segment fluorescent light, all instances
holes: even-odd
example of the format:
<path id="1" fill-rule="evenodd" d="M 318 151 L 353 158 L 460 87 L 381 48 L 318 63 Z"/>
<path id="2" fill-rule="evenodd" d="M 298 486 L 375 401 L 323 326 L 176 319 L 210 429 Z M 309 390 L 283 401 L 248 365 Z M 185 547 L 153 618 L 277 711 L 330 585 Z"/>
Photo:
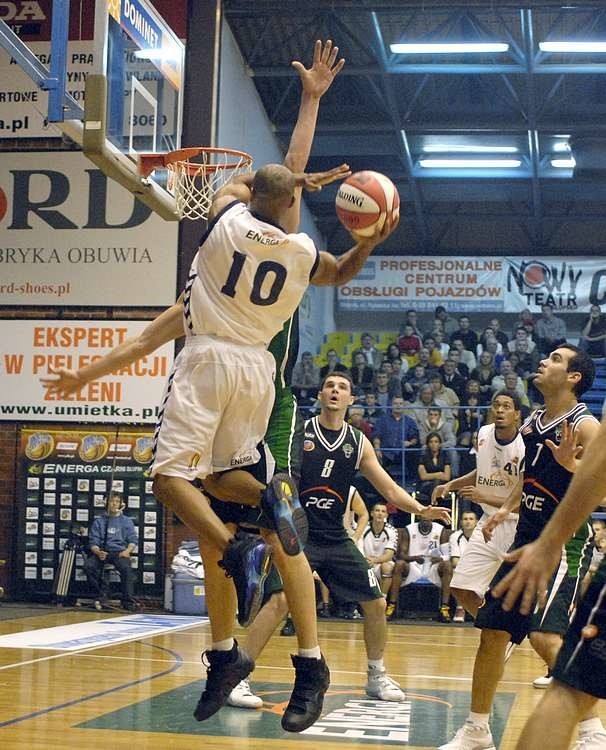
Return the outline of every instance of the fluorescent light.
<path id="1" fill-rule="evenodd" d="M 502 145 L 498 146 L 465 144 L 450 145 L 446 144 L 439 144 L 431 145 L 423 146 L 424 153 L 518 153 L 518 148 L 514 146 L 506 146 Z"/>
<path id="2" fill-rule="evenodd" d="M 552 150 L 555 153 L 570 152 L 570 147 L 568 141 L 561 141 L 553 144 Z"/>
<path id="3" fill-rule="evenodd" d="M 174 49 L 158 48 L 156 49 L 151 48 L 147 49 L 135 50 L 134 57 L 141 59 L 146 59 L 152 61 L 172 62 L 178 59 L 178 53 L 176 54 Z"/>
<path id="4" fill-rule="evenodd" d="M 552 42 L 539 42 L 539 49 L 544 52 L 559 52 L 566 53 L 585 52 L 589 53 L 593 52 L 602 53 L 606 53 L 606 41 L 583 42 L 583 41 L 574 42 L 570 41 L 556 41 Z"/>
<path id="5" fill-rule="evenodd" d="M 567 159 L 552 159 L 550 162 L 552 167 L 557 168 L 566 168 L 570 169 L 575 167 L 576 163 L 575 159 L 571 157 Z"/>
<path id="6" fill-rule="evenodd" d="M 390 45 L 391 52 L 395 54 L 436 54 L 469 53 L 502 52 L 506 52 L 510 49 L 508 43 L 492 42 L 473 43 L 463 42 L 455 43 L 395 43 Z"/>
<path id="7" fill-rule="evenodd" d="M 433 159 L 420 159 L 419 164 L 422 168 L 445 169 L 484 169 L 517 168 L 521 166 L 521 160 L 517 159 Z"/>

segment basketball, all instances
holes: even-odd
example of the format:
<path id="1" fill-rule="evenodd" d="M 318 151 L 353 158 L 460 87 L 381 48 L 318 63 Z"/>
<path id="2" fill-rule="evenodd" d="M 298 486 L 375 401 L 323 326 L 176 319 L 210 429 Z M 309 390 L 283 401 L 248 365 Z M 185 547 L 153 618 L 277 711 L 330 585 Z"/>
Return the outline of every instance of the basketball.
<path id="1" fill-rule="evenodd" d="M 388 214 L 394 219 L 398 217 L 400 202 L 399 195 L 392 181 L 384 175 L 377 172 L 367 170 L 355 173 L 346 179 L 339 188 L 336 199 L 336 212 L 340 221 L 348 231 L 354 231 L 361 236 L 368 237 L 374 234 L 377 227 L 382 228 Z"/>

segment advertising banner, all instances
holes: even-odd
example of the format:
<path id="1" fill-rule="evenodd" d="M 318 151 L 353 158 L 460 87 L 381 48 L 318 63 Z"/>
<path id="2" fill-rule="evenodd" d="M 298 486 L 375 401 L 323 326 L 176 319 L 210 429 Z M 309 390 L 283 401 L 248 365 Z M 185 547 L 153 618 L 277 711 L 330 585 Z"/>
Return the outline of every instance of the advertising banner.
<path id="1" fill-rule="evenodd" d="M 529 259 L 506 257 L 477 258 L 384 256 L 369 259 L 358 276 L 338 289 L 338 305 L 341 310 L 400 311 L 411 308 L 421 311 L 434 310 L 436 306 L 442 305 L 451 312 L 479 312 L 483 311 L 513 313 L 526 309 L 539 313 L 542 305 L 551 304 L 557 312 L 588 312 L 591 304 L 606 305 L 606 265 L 601 258 L 579 257 L 572 259 L 560 257 L 540 257 Z"/>
<path id="2" fill-rule="evenodd" d="M 0 304 L 24 306 L 31 305 L 151 307 L 163 307 L 173 303 L 176 295 L 177 251 L 178 223 L 163 220 L 122 187 L 111 180 L 80 153 L 72 152 L 3 153 L 0 169 Z"/>
<path id="3" fill-rule="evenodd" d="M 39 380 L 60 368 L 76 370 L 99 358 L 113 347 L 137 335 L 148 325 L 149 321 L 81 321 L 1 320 L 0 325 L 0 380 L 3 396 L 0 405 L 0 420 L 118 423 L 154 423 L 173 360 L 174 345 L 170 342 L 148 356 L 100 380 L 92 382 L 66 400 L 57 400 L 44 389 Z"/>
<path id="4" fill-rule="evenodd" d="M 139 538 L 138 548 L 131 558 L 136 574 L 136 594 L 159 594 L 163 587 L 162 526 L 162 507 L 156 503 L 148 470 L 152 454 L 152 431 L 135 431 L 118 427 L 111 430 L 86 429 L 62 430 L 22 430 L 20 440 L 18 566 L 17 570 L 20 592 L 34 596 L 51 593 L 61 553 L 67 541 L 78 543 L 78 553 L 69 595 L 90 595 L 83 568 L 89 526 L 96 515 L 103 515 L 107 496 L 111 489 L 121 494 L 125 503 L 124 513 L 133 519 Z"/>

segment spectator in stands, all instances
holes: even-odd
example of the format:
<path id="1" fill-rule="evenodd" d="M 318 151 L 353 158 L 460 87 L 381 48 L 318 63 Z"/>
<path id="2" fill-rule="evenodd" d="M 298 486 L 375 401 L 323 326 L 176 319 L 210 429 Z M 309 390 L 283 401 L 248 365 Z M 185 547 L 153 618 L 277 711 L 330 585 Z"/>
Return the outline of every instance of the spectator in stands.
<path id="1" fill-rule="evenodd" d="M 435 347 L 441 355 L 443 359 L 447 359 L 450 348 L 449 342 L 445 340 L 446 338 L 443 330 L 434 328 L 429 335 L 433 337 L 435 343 Z"/>
<path id="2" fill-rule="evenodd" d="M 300 361 L 295 364 L 292 374 L 292 389 L 295 394 L 300 405 L 312 405 L 315 401 L 319 389 L 320 379 L 320 372 L 319 368 L 315 366 L 313 356 L 311 352 L 307 351 L 302 354 Z"/>
<path id="3" fill-rule="evenodd" d="M 349 407 L 348 414 L 348 422 L 353 426 L 358 429 L 369 439 L 371 439 L 373 432 L 373 425 L 365 419 L 365 408 L 361 405 L 353 405 Z"/>
<path id="4" fill-rule="evenodd" d="M 559 345 L 566 341 L 566 325 L 564 320 L 555 315 L 551 304 L 545 304 L 541 306 L 541 317 L 537 320 L 534 330 L 535 341 L 540 354 L 544 355 L 548 355 Z"/>
<path id="5" fill-rule="evenodd" d="M 383 354 L 375 347 L 373 338 L 371 334 L 367 332 L 361 334 L 360 342 L 361 340 L 361 347 L 355 353 L 359 351 L 363 353 L 367 361 L 367 364 L 375 370 L 379 368 L 383 360 Z"/>
<path id="6" fill-rule="evenodd" d="M 457 369 L 457 364 L 454 358 L 450 358 L 445 361 L 440 370 L 444 387 L 448 389 L 452 389 L 460 402 L 464 393 L 467 380 L 465 376 Z M 458 353 L 455 349 L 450 352 L 456 357 Z"/>
<path id="7" fill-rule="evenodd" d="M 400 349 L 401 356 L 407 360 L 409 366 L 414 366 L 417 360 L 418 356 L 417 356 L 422 344 L 420 337 L 415 334 L 411 325 L 408 324 L 404 326 L 403 333 L 398 340 L 398 345 Z"/>
<path id="8" fill-rule="evenodd" d="M 393 362 L 384 360 L 379 370 L 381 372 L 387 373 L 388 377 L 388 383 L 389 389 L 395 393 L 402 394 L 401 377 L 399 374 L 399 369 L 395 367 Z"/>
<path id="9" fill-rule="evenodd" d="M 445 358 L 440 350 L 437 348 L 434 336 L 431 334 L 427 334 L 423 340 L 423 348 L 427 349 L 429 356 L 429 362 L 435 367 L 439 367 L 443 362 Z"/>
<path id="10" fill-rule="evenodd" d="M 415 364 L 419 364 L 423 366 L 425 370 L 425 375 L 428 380 L 435 373 L 439 372 L 439 368 L 431 362 L 430 352 L 427 348 L 423 346 L 418 353 L 417 360 Z"/>
<path id="11" fill-rule="evenodd" d="M 375 422 L 383 412 L 381 408 L 378 404 L 376 395 L 374 391 L 365 394 L 363 402 L 365 420 L 374 426 Z"/>
<path id="12" fill-rule="evenodd" d="M 461 315 L 458 320 L 459 324 L 459 328 L 450 336 L 451 345 L 454 339 L 461 339 L 465 348 L 475 353 L 478 342 L 478 335 L 471 327 L 470 318 L 466 315 Z"/>
<path id="13" fill-rule="evenodd" d="M 449 539 L 450 551 L 450 560 L 453 573 L 463 553 L 478 522 L 478 517 L 475 511 L 471 510 L 466 510 L 461 513 L 460 522 L 460 529 L 452 534 Z M 465 609 L 457 603 L 453 622 L 465 622 Z"/>
<path id="14" fill-rule="evenodd" d="M 450 552 L 449 545 L 450 530 L 437 523 L 423 519 L 418 522 L 410 524 L 402 529 L 391 586 L 388 597 L 390 603 L 397 602 L 400 586 L 405 586 L 420 580 L 428 580 L 441 589 L 441 603 L 439 615 L 441 621 L 446 622 L 450 621 L 450 583 L 452 572 L 449 557 Z"/>
<path id="15" fill-rule="evenodd" d="M 398 537 L 397 530 L 388 521 L 388 512 L 386 502 L 378 501 L 372 507 L 370 513 L 370 522 L 363 531 L 361 539 L 361 549 L 370 567 L 374 572 L 383 593 L 386 595 L 391 585 L 393 570 L 395 563 L 394 557 L 398 546 Z M 389 616 L 394 613 L 387 608 L 386 615 Z"/>
<path id="16" fill-rule="evenodd" d="M 504 382 L 505 380 L 505 376 L 509 373 L 514 372 L 512 364 L 509 360 L 505 359 L 499 365 L 498 374 L 493 377 L 491 384 L 492 391 L 495 393 L 505 388 Z M 519 384 L 516 389 L 520 394 L 524 389 L 524 385 L 518 375 Z"/>
<path id="17" fill-rule="evenodd" d="M 477 368 L 470 373 L 470 378 L 479 382 L 480 396 L 480 404 L 487 405 L 491 403 L 492 395 L 492 380 L 496 374 L 493 355 L 489 351 L 484 351 L 479 357 Z"/>
<path id="18" fill-rule="evenodd" d="M 443 417 L 446 421 L 452 422 L 456 418 L 457 412 L 457 408 L 460 402 L 459 397 L 453 389 L 444 385 L 442 375 L 438 373 L 431 376 L 429 382 L 433 391 L 433 402 L 444 408 Z"/>
<path id="19" fill-rule="evenodd" d="M 536 347 L 535 342 L 530 337 L 525 327 L 519 325 L 515 330 L 514 337 L 507 345 L 507 351 L 511 353 L 519 350 L 519 344 L 522 342 L 526 344 L 526 347 L 522 346 L 524 350 L 530 353 L 534 351 Z"/>
<path id="20" fill-rule="evenodd" d="M 417 399 L 413 402 L 407 410 L 407 413 L 415 419 L 418 427 L 423 420 L 425 419 L 427 410 L 430 406 L 434 405 L 434 396 L 433 389 L 429 383 L 422 385 L 419 389 Z"/>
<path id="21" fill-rule="evenodd" d="M 477 361 L 474 352 L 464 348 L 462 339 L 454 338 L 451 343 L 451 347 L 449 353 L 449 357 L 452 357 L 453 350 L 459 353 L 458 359 L 454 359 L 462 366 L 458 368 L 460 372 L 464 377 L 468 377 L 469 373 L 477 366 Z M 461 367 L 466 369 L 464 371 Z"/>
<path id="22" fill-rule="evenodd" d="M 406 311 L 406 317 L 404 325 L 409 325 L 413 328 L 413 333 L 419 337 L 421 342 L 423 337 L 421 331 L 418 325 L 418 315 L 415 309 L 410 309 Z"/>
<path id="23" fill-rule="evenodd" d="M 539 365 L 540 357 L 536 345 L 529 339 L 522 338 L 515 341 L 515 348 L 507 357 L 512 364 L 516 372 L 525 380 L 535 373 Z M 513 359 L 516 355 L 518 359 L 517 364 Z M 532 344 L 532 349 L 528 349 Z"/>
<path id="24" fill-rule="evenodd" d="M 338 355 L 335 349 L 328 349 L 326 356 L 327 364 L 320 368 L 320 382 L 329 374 L 335 372 L 348 372 L 348 368 L 343 364 L 342 364 Z"/>
<path id="25" fill-rule="evenodd" d="M 527 307 L 526 309 L 522 310 L 517 320 L 514 324 L 514 332 L 519 325 L 523 326 L 527 331 L 529 335 L 534 339 L 534 334 L 535 322 L 532 313 Z"/>
<path id="26" fill-rule="evenodd" d="M 504 350 L 508 342 L 508 337 L 501 328 L 500 319 L 494 317 L 489 320 L 489 325 L 492 329 L 495 337 L 501 345 Z"/>
<path id="27" fill-rule="evenodd" d="M 409 366 L 406 360 L 401 358 L 402 357 L 398 357 L 390 360 L 393 368 L 393 374 L 398 376 L 400 379 L 409 371 Z"/>
<path id="28" fill-rule="evenodd" d="M 387 407 L 391 405 L 393 398 L 402 396 L 401 384 L 399 380 L 391 377 L 389 373 L 379 370 L 375 375 L 374 383 L 372 391 L 375 393 L 377 404 L 385 409 Z"/>
<path id="29" fill-rule="evenodd" d="M 515 391 L 518 395 L 520 397 L 522 418 L 525 419 L 529 412 L 530 405 L 524 381 L 520 378 L 514 370 L 510 371 L 504 377 L 504 389 Z"/>
<path id="30" fill-rule="evenodd" d="M 505 355 L 500 344 L 494 336 L 493 337 L 487 337 L 485 350 L 493 355 L 494 364 L 497 371 L 501 362 L 505 357 Z"/>
<path id="31" fill-rule="evenodd" d="M 439 449 L 440 461 L 447 463 L 449 475 L 458 476 L 459 460 L 456 448 L 456 439 L 453 429 L 453 425 L 445 420 L 442 415 L 442 411 L 439 406 L 433 405 L 428 409 L 424 418 L 419 424 L 419 443 L 426 448 L 421 457 L 419 467 L 419 474 L 421 481 L 426 481 L 420 475 L 420 464 L 425 462 L 430 454 L 430 449 Z M 439 447 L 435 442 L 430 446 L 428 442 L 431 435 L 437 435 L 439 439 Z M 429 471 L 429 465 L 435 465 L 435 460 L 426 464 L 426 470 Z M 435 479 L 428 476 L 427 481 Z"/>
<path id="32" fill-rule="evenodd" d="M 428 383 L 425 368 L 422 364 L 417 364 L 405 374 L 401 381 L 403 395 L 406 400 L 413 402 L 417 399 L 419 390 L 421 386 Z"/>
<path id="33" fill-rule="evenodd" d="M 476 348 L 477 357 L 479 357 L 483 351 L 489 351 L 496 355 L 503 356 L 508 349 L 499 342 L 491 328 L 486 328 Z"/>
<path id="34" fill-rule="evenodd" d="M 464 399 L 464 406 L 459 410 L 458 417 L 457 443 L 460 447 L 467 448 L 471 447 L 472 434 L 477 431 L 484 421 L 486 414 L 480 407 L 478 394 L 468 394 Z M 477 383 L 477 381 L 468 381 L 471 383 Z"/>
<path id="35" fill-rule="evenodd" d="M 600 358 L 606 356 L 606 315 L 602 315 L 601 308 L 597 305 L 591 305 L 589 317 L 583 323 L 579 339 L 579 347 L 585 351 L 592 357 Z"/>
<path id="36" fill-rule="evenodd" d="M 402 485 L 404 479 L 403 470 L 403 463 L 407 470 L 413 462 L 410 455 L 406 456 L 407 449 L 415 449 L 419 444 L 419 431 L 415 420 L 404 413 L 404 398 L 395 396 L 391 403 L 391 410 L 380 417 L 376 422 L 372 440 L 378 458 L 385 469 L 398 484 Z"/>
<path id="37" fill-rule="evenodd" d="M 457 321 L 449 315 L 444 307 L 440 305 L 435 308 L 434 317 L 434 328 L 439 327 L 443 332 L 446 340 L 450 340 L 450 336 L 457 330 L 458 326 Z M 436 321 L 438 325 L 436 327 Z"/>
<path id="38" fill-rule="evenodd" d="M 386 352 L 384 356 L 381 364 L 385 361 L 390 361 L 392 362 L 396 359 L 401 359 L 401 355 L 399 347 L 396 342 L 393 342 L 388 345 Z"/>
<path id="39" fill-rule="evenodd" d="M 358 389 L 365 393 L 372 389 L 375 372 L 371 366 L 367 364 L 367 359 L 362 351 L 357 351 L 352 358 L 351 376 L 354 388 Z"/>

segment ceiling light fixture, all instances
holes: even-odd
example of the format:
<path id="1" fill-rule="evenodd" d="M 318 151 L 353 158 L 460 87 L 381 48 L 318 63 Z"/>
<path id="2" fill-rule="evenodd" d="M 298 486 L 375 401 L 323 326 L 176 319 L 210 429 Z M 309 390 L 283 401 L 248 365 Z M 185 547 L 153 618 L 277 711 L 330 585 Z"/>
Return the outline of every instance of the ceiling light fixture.
<path id="1" fill-rule="evenodd" d="M 560 159 L 552 159 L 550 162 L 551 166 L 555 168 L 562 168 L 573 169 L 576 165 L 575 159 L 571 157 L 567 159 L 562 158 Z"/>
<path id="2" fill-rule="evenodd" d="M 484 42 L 480 43 L 466 42 L 457 42 L 455 43 L 395 43 L 390 45 L 391 52 L 395 54 L 442 54 L 475 53 L 498 52 L 507 52 L 510 44 L 497 42 Z"/>
<path id="3" fill-rule="evenodd" d="M 459 144 L 454 145 L 444 144 L 430 144 L 422 147 L 423 152 L 428 153 L 518 153 L 518 148 L 514 146 L 498 145 L 493 146 L 489 145 Z"/>
<path id="4" fill-rule="evenodd" d="M 539 42 L 539 49 L 543 52 L 578 53 L 580 52 L 591 53 L 606 53 L 606 41 L 554 41 L 552 42 Z"/>
<path id="5" fill-rule="evenodd" d="M 422 168 L 437 169 L 499 169 L 503 168 L 507 169 L 520 167 L 522 163 L 520 159 L 419 159 L 419 164 Z"/>

